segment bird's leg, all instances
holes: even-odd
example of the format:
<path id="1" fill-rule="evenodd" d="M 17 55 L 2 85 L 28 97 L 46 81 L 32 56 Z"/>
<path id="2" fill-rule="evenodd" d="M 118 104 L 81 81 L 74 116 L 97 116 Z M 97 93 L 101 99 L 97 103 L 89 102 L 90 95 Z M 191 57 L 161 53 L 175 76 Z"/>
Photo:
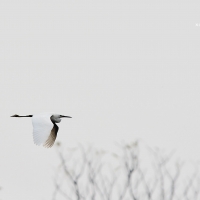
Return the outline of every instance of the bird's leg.
<path id="1" fill-rule="evenodd" d="M 33 115 L 20 116 L 16 114 L 10 117 L 32 117 Z"/>

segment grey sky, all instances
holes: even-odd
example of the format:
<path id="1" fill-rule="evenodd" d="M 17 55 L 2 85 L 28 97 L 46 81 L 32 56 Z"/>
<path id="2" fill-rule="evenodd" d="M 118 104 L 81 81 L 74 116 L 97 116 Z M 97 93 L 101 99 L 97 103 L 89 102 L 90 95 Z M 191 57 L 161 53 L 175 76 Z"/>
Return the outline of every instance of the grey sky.
<path id="1" fill-rule="evenodd" d="M 179 2 L 164 2 L 150 1 L 146 2 L 101 0 L 97 1 L 57 1 L 47 0 L 23 1 L 1 0 L 0 5 L 0 64 L 1 68 L 0 79 L 1 102 L 0 106 L 1 112 L 0 118 L 1 122 L 0 130 L 1 134 L 0 147 L 0 183 L 4 189 L 0 195 L 5 199 L 10 200 L 14 199 L 45 200 L 51 198 L 52 180 L 56 163 L 55 149 L 45 150 L 34 145 L 32 139 L 32 127 L 30 119 L 18 119 L 8 118 L 13 114 L 31 114 L 49 111 L 71 116 L 74 118 L 62 120 L 58 136 L 58 140 L 63 142 L 67 146 L 72 146 L 79 142 L 89 142 L 103 148 L 109 148 L 111 143 L 122 140 L 129 141 L 138 138 L 153 146 L 175 149 L 185 158 L 198 159 L 200 151 L 199 143 L 200 125 L 200 61 L 199 57 L 200 43 L 199 35 L 200 31 L 200 14 L 198 4 Z"/>

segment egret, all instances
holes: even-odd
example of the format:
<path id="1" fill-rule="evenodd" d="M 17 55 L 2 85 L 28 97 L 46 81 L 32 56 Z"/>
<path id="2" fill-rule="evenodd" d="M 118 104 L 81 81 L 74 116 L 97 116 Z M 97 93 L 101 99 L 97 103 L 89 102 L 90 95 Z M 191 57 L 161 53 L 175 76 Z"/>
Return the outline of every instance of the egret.
<path id="1" fill-rule="evenodd" d="M 33 132 L 33 139 L 35 144 L 37 145 L 41 145 L 41 143 L 44 147 L 48 148 L 52 147 L 56 139 L 59 128 L 56 124 L 57 123 L 61 122 L 61 118 L 71 118 L 70 116 L 66 116 L 57 114 L 47 113 L 41 113 L 43 114 L 38 114 L 30 115 L 20 116 L 16 114 L 10 117 L 30 117 L 32 118 Z"/>

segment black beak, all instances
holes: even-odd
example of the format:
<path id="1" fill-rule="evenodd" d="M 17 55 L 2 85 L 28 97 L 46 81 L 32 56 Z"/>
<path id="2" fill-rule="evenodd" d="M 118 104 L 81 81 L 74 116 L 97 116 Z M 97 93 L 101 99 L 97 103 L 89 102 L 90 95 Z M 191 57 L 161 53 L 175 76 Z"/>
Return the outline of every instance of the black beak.
<path id="1" fill-rule="evenodd" d="M 60 118 L 71 118 L 73 117 L 61 115 Z"/>

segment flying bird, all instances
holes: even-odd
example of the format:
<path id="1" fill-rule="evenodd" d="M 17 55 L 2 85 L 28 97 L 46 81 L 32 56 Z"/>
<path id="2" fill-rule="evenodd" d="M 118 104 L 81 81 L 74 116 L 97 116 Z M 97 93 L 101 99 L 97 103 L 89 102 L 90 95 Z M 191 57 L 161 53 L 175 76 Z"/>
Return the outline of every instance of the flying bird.
<path id="1" fill-rule="evenodd" d="M 59 128 L 56 124 L 57 123 L 61 122 L 61 118 L 71 118 L 70 116 L 66 116 L 57 114 L 47 113 L 41 113 L 43 114 L 38 114 L 30 115 L 20 116 L 16 114 L 10 117 L 30 117 L 32 118 L 33 132 L 33 139 L 35 144 L 37 145 L 41 145 L 41 143 L 44 147 L 48 148 L 52 147 L 56 139 Z"/>

